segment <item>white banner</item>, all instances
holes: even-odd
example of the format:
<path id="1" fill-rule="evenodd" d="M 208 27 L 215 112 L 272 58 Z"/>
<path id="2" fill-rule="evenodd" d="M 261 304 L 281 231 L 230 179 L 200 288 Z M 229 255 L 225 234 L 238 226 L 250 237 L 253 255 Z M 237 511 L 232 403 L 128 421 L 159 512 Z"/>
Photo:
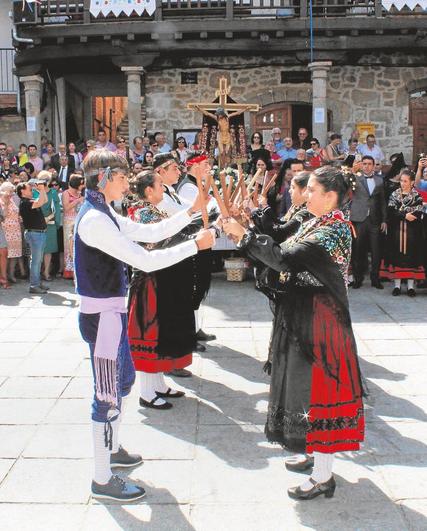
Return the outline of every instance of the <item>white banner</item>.
<path id="1" fill-rule="evenodd" d="M 112 13 L 117 17 L 122 13 L 129 16 L 134 12 L 141 17 L 145 9 L 150 16 L 154 13 L 156 6 L 156 0 L 91 0 L 90 5 L 90 12 L 95 18 L 101 13 L 106 17 Z"/>
<path id="2" fill-rule="evenodd" d="M 385 9 L 389 10 L 393 6 L 399 10 L 400 10 L 406 6 L 410 9 L 415 9 L 417 6 L 427 10 L 427 0 L 382 0 L 382 4 Z"/>

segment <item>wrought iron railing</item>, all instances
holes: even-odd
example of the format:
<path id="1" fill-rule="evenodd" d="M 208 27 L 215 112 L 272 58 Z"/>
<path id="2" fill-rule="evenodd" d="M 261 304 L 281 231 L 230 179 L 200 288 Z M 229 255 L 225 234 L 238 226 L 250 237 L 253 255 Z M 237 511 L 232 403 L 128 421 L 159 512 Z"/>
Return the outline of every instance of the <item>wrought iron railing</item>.
<path id="1" fill-rule="evenodd" d="M 271 18 L 292 17 L 309 17 L 310 0 L 157 0 L 157 8 L 152 18 L 145 12 L 141 17 L 135 13 L 126 16 L 123 12 L 119 17 L 112 15 L 106 17 L 101 14 L 95 18 L 90 13 L 90 0 L 42 0 L 38 6 L 38 16 L 37 23 L 42 24 L 62 24 L 85 23 L 123 19 L 154 19 L 158 20 L 174 18 L 183 18 L 196 15 L 215 18 L 238 19 L 250 17 L 267 17 Z M 427 15 L 427 10 L 422 7 L 423 0 L 411 10 L 407 8 L 399 11 L 393 7 L 389 8 L 387 3 L 382 0 L 312 0 L 312 13 L 314 17 L 388 16 L 410 14 Z"/>

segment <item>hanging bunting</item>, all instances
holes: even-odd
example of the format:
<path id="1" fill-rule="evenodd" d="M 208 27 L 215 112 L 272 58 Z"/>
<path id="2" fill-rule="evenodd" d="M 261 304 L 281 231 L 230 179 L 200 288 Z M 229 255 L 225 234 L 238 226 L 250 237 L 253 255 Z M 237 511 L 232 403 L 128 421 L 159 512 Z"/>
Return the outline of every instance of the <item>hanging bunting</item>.
<path id="1" fill-rule="evenodd" d="M 416 8 L 422 8 L 426 9 L 427 7 L 425 0 L 382 0 L 382 4 L 385 9 L 390 10 L 393 6 L 400 11 L 401 10 L 406 7 L 412 10 Z"/>
<path id="2" fill-rule="evenodd" d="M 128 16 L 135 12 L 140 17 L 145 10 L 151 16 L 154 12 L 156 8 L 156 0 L 91 0 L 90 5 L 90 12 L 92 16 L 96 17 L 100 14 L 107 16 L 111 14 L 118 17 L 123 13 Z"/>

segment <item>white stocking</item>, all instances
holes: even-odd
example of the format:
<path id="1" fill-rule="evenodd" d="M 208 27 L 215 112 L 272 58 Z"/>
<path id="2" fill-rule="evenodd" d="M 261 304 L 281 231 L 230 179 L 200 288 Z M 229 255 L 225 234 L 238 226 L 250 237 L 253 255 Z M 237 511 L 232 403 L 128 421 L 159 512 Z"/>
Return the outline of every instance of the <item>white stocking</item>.
<path id="1" fill-rule="evenodd" d="M 155 387 L 157 387 L 158 378 L 156 373 L 147 373 L 140 371 L 140 396 L 146 401 L 150 402 L 157 397 L 156 391 L 159 390 Z M 158 398 L 155 403 L 157 405 L 161 405 L 165 403 L 165 402 L 162 398 Z"/>
<path id="2" fill-rule="evenodd" d="M 414 279 L 408 279 L 407 282 L 407 287 L 408 291 L 410 289 L 414 289 Z"/>
<path id="3" fill-rule="evenodd" d="M 95 469 L 94 474 L 94 481 L 99 484 L 107 484 L 112 475 L 110 463 L 110 452 L 109 448 L 105 446 L 105 437 L 104 432 L 106 423 L 93 421 L 92 425 L 93 427 L 94 460 Z M 117 420 L 110 423 L 113 430 L 113 435 L 116 430 Z"/>
<path id="4" fill-rule="evenodd" d="M 313 452 L 314 458 L 314 464 L 313 471 L 310 477 L 317 483 L 325 483 L 331 478 L 332 474 L 332 468 L 333 464 L 334 454 L 330 454 L 317 452 Z M 300 486 L 301 490 L 306 491 L 313 489 L 313 484 L 308 480 Z"/>
<path id="5" fill-rule="evenodd" d="M 195 321 L 195 327 L 196 333 L 200 330 L 199 317 L 199 311 L 197 310 L 194 311 Z"/>
<path id="6" fill-rule="evenodd" d="M 166 382 L 164 378 L 164 373 L 162 372 L 158 372 L 160 373 L 156 373 L 157 379 L 155 386 L 156 384 L 156 391 L 164 393 L 169 389 L 169 387 Z"/>
<path id="7" fill-rule="evenodd" d="M 394 280 L 395 288 L 396 288 L 400 289 L 401 287 L 401 279 L 396 279 Z"/>

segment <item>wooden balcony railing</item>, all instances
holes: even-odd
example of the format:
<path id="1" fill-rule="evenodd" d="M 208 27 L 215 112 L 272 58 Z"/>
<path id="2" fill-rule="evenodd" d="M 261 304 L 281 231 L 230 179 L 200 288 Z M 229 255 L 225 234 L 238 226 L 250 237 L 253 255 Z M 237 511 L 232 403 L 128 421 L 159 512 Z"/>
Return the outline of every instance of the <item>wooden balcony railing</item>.
<path id="1" fill-rule="evenodd" d="M 135 19 L 151 20 L 178 19 L 194 16 L 233 19 L 242 19 L 252 17 L 263 18 L 309 17 L 309 0 L 157 0 L 157 8 L 152 18 L 145 12 L 142 17 L 134 13 L 128 16 L 123 13 L 118 17 L 111 15 L 106 17 L 101 15 L 95 18 L 90 13 L 90 0 L 42 0 L 38 7 L 38 24 L 66 24 L 95 23 L 99 21 L 111 21 Z M 312 0 L 312 13 L 314 17 L 335 17 L 380 16 L 411 15 L 427 15 L 427 9 L 423 9 L 421 0 L 419 6 L 412 10 L 406 9 L 399 11 L 395 9 L 386 9 L 383 5 L 382 0 Z"/>

